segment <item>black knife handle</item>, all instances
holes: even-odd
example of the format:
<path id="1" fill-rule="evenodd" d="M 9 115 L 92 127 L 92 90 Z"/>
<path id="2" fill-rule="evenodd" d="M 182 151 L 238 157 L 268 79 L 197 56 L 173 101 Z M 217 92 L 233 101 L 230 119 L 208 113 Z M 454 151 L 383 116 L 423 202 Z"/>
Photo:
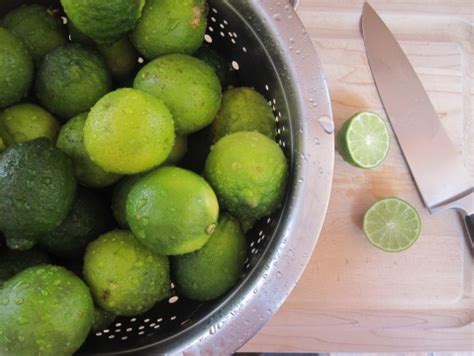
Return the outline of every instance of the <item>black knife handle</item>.
<path id="1" fill-rule="evenodd" d="M 467 215 L 465 216 L 465 220 L 466 230 L 470 241 L 473 247 L 474 247 L 474 214 L 470 214 L 472 215 Z"/>

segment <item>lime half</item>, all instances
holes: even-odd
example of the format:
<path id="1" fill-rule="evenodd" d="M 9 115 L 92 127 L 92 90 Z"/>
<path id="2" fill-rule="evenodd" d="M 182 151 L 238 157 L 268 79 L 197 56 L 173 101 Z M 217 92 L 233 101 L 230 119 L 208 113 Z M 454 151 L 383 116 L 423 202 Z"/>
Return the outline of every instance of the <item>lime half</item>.
<path id="1" fill-rule="evenodd" d="M 416 209 L 406 202 L 398 198 L 389 198 L 379 201 L 369 208 L 364 217 L 363 228 L 368 240 L 375 246 L 385 251 L 392 252 L 398 252 L 406 249 L 415 243 L 420 234 L 421 228 L 421 221 Z"/>
<path id="2" fill-rule="evenodd" d="M 345 123 L 339 134 L 341 153 L 345 160 L 358 167 L 367 169 L 376 167 L 382 163 L 388 152 L 390 143 L 388 131 L 387 127 L 382 119 L 376 113 L 368 112 L 361 112 L 356 114 Z"/>

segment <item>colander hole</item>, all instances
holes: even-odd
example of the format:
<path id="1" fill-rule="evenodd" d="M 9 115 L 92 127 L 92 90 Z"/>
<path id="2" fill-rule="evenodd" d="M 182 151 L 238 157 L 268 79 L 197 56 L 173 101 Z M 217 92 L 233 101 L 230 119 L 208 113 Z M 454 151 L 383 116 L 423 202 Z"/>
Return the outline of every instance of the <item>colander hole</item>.
<path id="1" fill-rule="evenodd" d="M 213 22 L 217 22 L 217 19 L 213 16 L 211 16 L 211 21 Z"/>
<path id="2" fill-rule="evenodd" d="M 222 31 L 219 32 L 219 33 L 221 37 L 225 37 L 225 33 Z"/>
<path id="3" fill-rule="evenodd" d="M 286 127 L 284 126 L 282 126 L 282 131 L 285 132 L 286 131 Z"/>
<path id="4" fill-rule="evenodd" d="M 281 130 L 279 127 L 277 130 L 278 135 L 279 134 L 281 134 Z"/>
<path id="5" fill-rule="evenodd" d="M 261 229 L 258 234 L 260 236 L 262 236 L 264 233 L 263 229 L 262 231 Z"/>
<path id="6" fill-rule="evenodd" d="M 270 90 L 269 86 L 267 83 L 265 86 L 265 90 L 268 91 Z M 244 46 L 244 48 L 245 48 L 245 47 Z"/>
<path id="7" fill-rule="evenodd" d="M 247 269 L 249 269 L 251 265 L 249 264 L 251 263 L 247 263 L 245 267 Z"/>
<path id="8" fill-rule="evenodd" d="M 127 327 L 126 332 L 130 332 L 133 331 L 133 328 L 128 328 Z"/>
<path id="9" fill-rule="evenodd" d="M 232 66 L 235 70 L 239 70 L 240 68 L 240 66 L 238 62 L 234 60 L 233 62 L 232 60 Z"/>
<path id="10" fill-rule="evenodd" d="M 214 32 L 214 28 L 211 26 L 209 26 L 208 29 L 210 32 Z"/>
<path id="11" fill-rule="evenodd" d="M 248 52 L 246 47 L 242 47 L 242 51 L 245 53 L 247 53 Z"/>
<path id="12" fill-rule="evenodd" d="M 281 118 L 282 118 L 282 113 L 280 112 L 278 112 L 278 117 Z"/>
<path id="13" fill-rule="evenodd" d="M 120 333 L 121 331 L 121 329 L 117 329 L 116 328 L 115 333 Z"/>
<path id="14" fill-rule="evenodd" d="M 174 296 L 170 298 L 169 299 L 169 303 L 172 304 L 176 303 L 178 301 L 179 297 L 178 296 Z"/>
<path id="15" fill-rule="evenodd" d="M 237 38 L 238 38 L 238 36 L 236 32 L 233 32 L 234 37 Z"/>
<path id="16" fill-rule="evenodd" d="M 68 37 L 69 41 L 72 41 L 72 36 L 70 34 Z"/>
<path id="17" fill-rule="evenodd" d="M 113 335 L 109 335 L 108 338 L 110 339 L 114 339 L 115 337 L 115 335 L 111 334 Z"/>
<path id="18" fill-rule="evenodd" d="M 171 316 L 170 319 L 172 321 L 173 321 L 178 317 L 174 316 Z"/>
<path id="19" fill-rule="evenodd" d="M 254 247 L 251 251 L 252 254 L 256 254 L 256 250 Z"/>
<path id="20" fill-rule="evenodd" d="M 130 319 L 131 322 L 136 322 L 137 319 L 135 318 Z"/>
<path id="21" fill-rule="evenodd" d="M 231 32 L 226 33 L 228 34 L 228 36 L 232 38 L 233 37 L 233 33 Z"/>
<path id="22" fill-rule="evenodd" d="M 143 64 L 145 61 L 143 57 L 139 57 L 137 61 L 139 62 L 137 63 Z"/>
<path id="23" fill-rule="evenodd" d="M 163 321 L 163 318 L 158 318 L 157 321 L 159 323 Z"/>
<path id="24" fill-rule="evenodd" d="M 139 333 L 138 331 L 138 335 L 142 335 L 146 333 L 144 331 L 140 331 Z"/>
<path id="25" fill-rule="evenodd" d="M 111 331 L 109 329 L 105 329 L 104 331 L 103 329 L 103 333 L 108 333 Z"/>
<path id="26" fill-rule="evenodd" d="M 272 100 L 272 101 L 275 106 L 277 102 L 275 98 Z"/>
<path id="27" fill-rule="evenodd" d="M 98 332 L 97 331 L 96 336 L 100 336 L 99 337 L 103 335 L 103 333 L 102 332 Z"/>
<path id="28" fill-rule="evenodd" d="M 222 23 L 220 23 L 219 26 L 222 30 L 223 29 L 225 28 L 225 25 Z"/>
<path id="29" fill-rule="evenodd" d="M 160 325 L 156 325 L 155 324 L 154 329 L 156 329 L 160 328 Z"/>
<path id="30" fill-rule="evenodd" d="M 115 326 L 117 327 L 121 327 L 122 325 L 122 323 L 116 323 Z"/>
<path id="31" fill-rule="evenodd" d="M 235 45 L 236 44 L 236 40 L 233 38 L 231 38 L 231 42 Z"/>
<path id="32" fill-rule="evenodd" d="M 152 323 L 148 326 L 150 327 L 154 327 L 156 324 L 157 323 Z"/>
<path id="33" fill-rule="evenodd" d="M 69 22 L 68 21 L 67 17 L 61 16 L 62 23 L 65 25 Z"/>
<path id="34" fill-rule="evenodd" d="M 227 20 L 223 20 L 223 22 L 225 25 L 229 25 L 228 21 Z"/>
<path id="35" fill-rule="evenodd" d="M 205 41 L 208 43 L 212 43 L 213 41 L 211 36 L 207 34 L 204 36 Z"/>
<path id="36" fill-rule="evenodd" d="M 171 283 L 171 288 L 174 289 L 175 287 L 174 283 L 172 281 Z"/>
<path id="37" fill-rule="evenodd" d="M 212 13 L 213 11 L 216 15 L 218 12 L 219 11 L 215 8 L 210 9 L 212 10 Z"/>
<path id="38" fill-rule="evenodd" d="M 121 337 L 121 340 L 127 340 L 128 338 L 128 336 L 125 336 Z"/>
<path id="39" fill-rule="evenodd" d="M 250 244 L 250 247 L 253 247 L 255 243 L 253 240 Z"/>

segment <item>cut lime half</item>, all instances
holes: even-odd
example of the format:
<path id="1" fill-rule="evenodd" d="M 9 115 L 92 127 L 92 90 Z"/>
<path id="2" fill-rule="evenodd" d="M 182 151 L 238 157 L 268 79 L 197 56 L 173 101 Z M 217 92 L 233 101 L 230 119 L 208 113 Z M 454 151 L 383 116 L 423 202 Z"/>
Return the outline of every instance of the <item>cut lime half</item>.
<path id="1" fill-rule="evenodd" d="M 344 159 L 350 163 L 358 167 L 367 169 L 376 167 L 382 163 L 388 153 L 390 142 L 388 130 L 383 120 L 376 113 L 368 112 L 361 112 L 356 114 L 346 122 L 340 132 L 339 137 L 341 152 Z"/>
<path id="2" fill-rule="evenodd" d="M 416 209 L 406 202 L 398 198 L 387 198 L 376 203 L 365 213 L 363 225 L 363 229 L 369 241 L 375 246 L 385 251 L 392 252 L 397 252 L 405 250 L 414 244 L 420 235 L 421 227 L 421 221 Z"/>

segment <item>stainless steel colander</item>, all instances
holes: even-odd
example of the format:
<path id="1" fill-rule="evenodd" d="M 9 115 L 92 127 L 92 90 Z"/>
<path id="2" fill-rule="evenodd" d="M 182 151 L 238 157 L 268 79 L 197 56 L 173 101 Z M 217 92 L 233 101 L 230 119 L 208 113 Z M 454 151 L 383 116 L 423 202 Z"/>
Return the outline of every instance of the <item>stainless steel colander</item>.
<path id="1" fill-rule="evenodd" d="M 332 180 L 334 153 L 334 128 L 328 91 L 321 66 L 310 39 L 292 6 L 297 1 L 279 0 L 208 0 L 210 5 L 208 29 L 205 40 L 220 52 L 238 72 L 241 85 L 254 87 L 265 96 L 274 110 L 278 133 L 277 140 L 287 155 L 291 169 L 289 187 L 283 209 L 260 222 L 248 235 L 249 251 L 244 273 L 237 286 L 222 298 L 208 303 L 195 303 L 176 295 L 158 305 L 148 313 L 132 318 L 118 318 L 112 326 L 89 337 L 80 352 L 89 354 L 126 353 L 130 352 L 149 353 L 180 353 L 225 354 L 237 350 L 265 324 L 281 305 L 296 283 L 311 255 L 321 229 L 328 203 Z M 4 12 L 25 1 L 0 1 L 0 13 Z"/>

